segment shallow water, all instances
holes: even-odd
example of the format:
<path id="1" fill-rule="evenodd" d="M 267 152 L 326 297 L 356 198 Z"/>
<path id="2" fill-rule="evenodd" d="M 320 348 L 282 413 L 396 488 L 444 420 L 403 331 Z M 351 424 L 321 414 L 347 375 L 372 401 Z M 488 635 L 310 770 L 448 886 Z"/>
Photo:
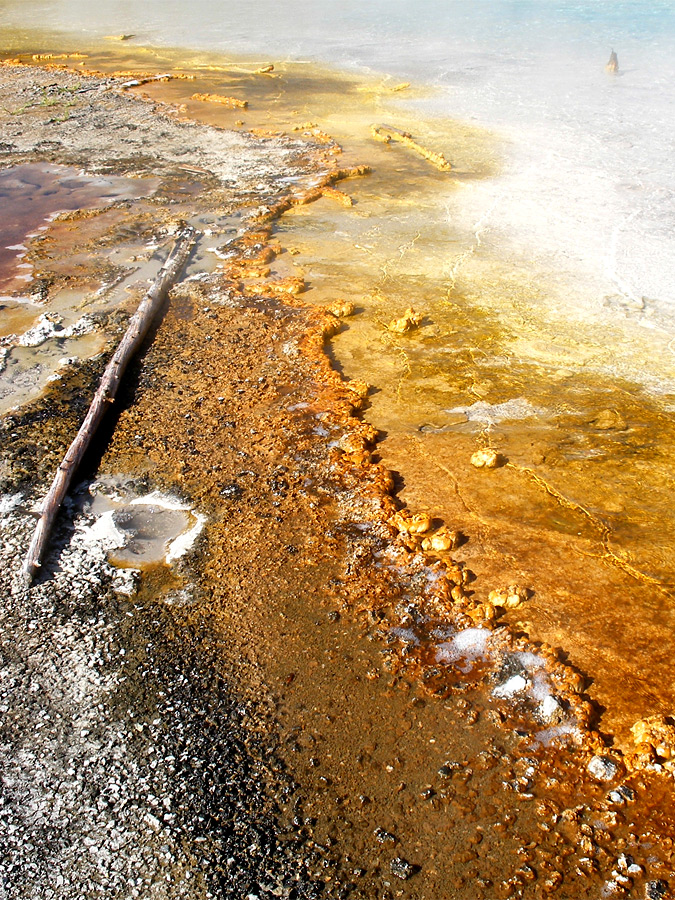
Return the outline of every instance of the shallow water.
<path id="1" fill-rule="evenodd" d="M 122 568 L 144 568 L 159 563 L 169 564 L 176 561 L 190 549 L 203 529 L 205 517 L 177 498 L 157 491 L 148 492 L 131 480 L 108 475 L 79 490 L 83 511 L 88 520 L 87 539 L 106 550 L 111 561 Z"/>
<path id="2" fill-rule="evenodd" d="M 481 222 L 483 245 L 501 257 L 506 251 L 511 270 L 516 264 L 559 285 L 575 315 L 591 316 L 603 324 L 616 316 L 602 305 L 608 294 L 634 305 L 646 297 L 664 318 L 657 323 L 672 335 L 675 192 L 670 156 L 675 127 L 670 86 L 675 75 L 671 49 L 675 28 L 673 9 L 669 2 L 643 3 L 638 0 L 562 0 L 555 2 L 485 0 L 477 5 L 458 0 L 427 0 L 414 4 L 381 0 L 367 4 L 316 4 L 308 0 L 266 1 L 229 5 L 226 17 L 214 3 L 153 0 L 138 7 L 93 8 L 79 0 L 59 0 L 48 5 L 32 1 L 4 4 L 6 26 L 63 28 L 98 36 L 127 34 L 129 46 L 151 44 L 238 54 L 273 62 L 299 60 L 325 63 L 360 73 L 381 72 L 388 87 L 404 79 L 437 88 L 414 101 L 417 115 L 450 116 L 497 130 L 505 141 L 506 164 L 499 180 L 475 186 L 451 206 L 452 219 L 466 228 Z M 608 76 L 603 69 L 612 47 L 619 53 L 618 77 Z M 551 306 L 544 294 L 535 305 Z"/>
<path id="3" fill-rule="evenodd" d="M 0 224 L 0 292 L 20 292 L 34 277 L 30 264 L 25 261 L 26 247 L 24 242 L 47 230 L 48 224 L 61 212 L 108 205 L 122 199 L 130 199 L 142 196 L 147 192 L 147 186 L 136 180 L 114 177 L 94 177 L 66 167 L 47 164 L 31 163 L 0 171 L 0 198 L 5 213 Z"/>

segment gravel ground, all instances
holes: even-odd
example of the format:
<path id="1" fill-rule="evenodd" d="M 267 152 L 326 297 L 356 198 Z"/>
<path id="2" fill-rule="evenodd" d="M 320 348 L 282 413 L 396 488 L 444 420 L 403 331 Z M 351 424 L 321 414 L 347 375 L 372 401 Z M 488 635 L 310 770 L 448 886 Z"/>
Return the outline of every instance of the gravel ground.
<path id="1" fill-rule="evenodd" d="M 25 493 L 0 497 L 0 578 L 3 600 L 0 611 L 0 898 L 167 897 L 315 897 L 321 892 L 296 844 L 275 838 L 275 800 L 290 797 L 294 788 L 276 760 L 265 721 L 266 711 L 240 699 L 223 678 L 219 640 L 186 624 L 174 606 L 133 598 L 129 579 L 107 563 L 104 551 L 91 546 L 75 509 L 53 545 L 60 561 L 49 579 L 28 590 L 21 579 L 21 564 L 35 521 L 29 509 L 63 450 L 60 438 L 50 452 L 45 429 L 56 427 L 48 409 L 26 420 L 36 447 L 31 478 L 19 477 Z M 45 161 L 97 171 L 170 177 L 184 165 L 203 169 L 213 188 L 210 203 L 229 205 L 278 196 L 290 178 L 306 173 L 307 143 L 267 139 L 181 122 L 156 105 L 113 90 L 122 81 L 6 64 L 0 67 L 0 165 Z M 11 421 L 5 420 L 3 474 L 11 454 Z M 154 203 L 178 211 L 173 200 L 159 191 Z"/>
<path id="2" fill-rule="evenodd" d="M 21 554 L 34 522 L 19 505 L 7 500 L 0 520 L 2 589 L 0 663 L 0 898 L 151 897 L 314 897 L 320 895 L 293 846 L 282 846 L 275 838 L 274 807 L 265 790 L 288 798 L 294 788 L 275 762 L 274 753 L 257 724 L 258 712 L 235 697 L 219 675 L 217 642 L 205 649 L 198 634 L 175 619 L 170 606 L 146 605 L 125 595 L 130 581 L 105 561 L 104 552 L 92 547 L 76 518 L 53 578 L 27 591 L 20 577 Z"/>
<path id="3" fill-rule="evenodd" d="M 0 69 L 0 163 L 15 164 L 28 156 L 99 172 L 112 171 L 136 175 L 165 174 L 173 167 L 186 166 L 205 170 L 215 176 L 223 189 L 234 189 L 242 202 L 248 196 L 268 196 L 272 181 L 280 182 L 299 173 L 291 168 L 299 164 L 307 145 L 301 141 L 258 139 L 249 134 L 222 130 L 188 121 L 179 121 L 166 109 L 115 89 L 125 82 L 124 78 L 97 78 L 66 72 L 5 64 Z"/>

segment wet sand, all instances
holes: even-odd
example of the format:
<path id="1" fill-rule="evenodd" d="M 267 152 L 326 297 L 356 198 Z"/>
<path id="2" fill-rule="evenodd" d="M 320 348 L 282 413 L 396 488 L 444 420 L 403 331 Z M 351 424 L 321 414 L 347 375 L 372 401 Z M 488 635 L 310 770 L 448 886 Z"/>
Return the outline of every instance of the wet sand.
<path id="1" fill-rule="evenodd" d="M 84 854 L 87 817 L 115 760 L 117 798 L 103 804 L 100 836 L 92 846 L 100 892 L 110 896 L 177 896 L 530 897 L 665 896 L 672 861 L 670 774 L 629 770 L 593 729 L 598 712 L 583 694 L 587 682 L 549 650 L 523 641 L 487 615 L 477 551 L 472 582 L 460 554 L 442 554 L 439 562 L 419 552 L 421 540 L 393 525 L 395 481 L 377 459 L 377 434 L 362 419 L 364 386 L 343 381 L 330 364 L 325 344 L 345 320 L 304 303 L 299 284 L 268 277 L 266 266 L 283 256 L 271 230 L 284 210 L 318 195 L 312 184 L 334 185 L 340 159 L 312 133 L 301 140 L 236 138 L 198 126 L 175 122 L 152 104 L 104 91 L 100 153 L 115 172 L 164 179 L 153 199 L 116 212 L 142 214 L 149 234 L 195 212 L 194 167 L 209 186 L 208 200 L 200 193 L 200 215 L 238 221 L 221 271 L 189 270 L 129 377 L 112 419 L 87 464 L 88 471 L 175 493 L 208 517 L 204 534 L 178 567 L 146 566 L 130 597 L 102 553 L 85 563 L 77 553 L 78 508 L 67 509 L 41 581 L 30 593 L 20 586 L 18 566 L 31 528 L 26 508 L 42 492 L 83 411 L 103 362 L 101 356 L 65 375 L 45 395 L 3 419 L 4 494 L 22 496 L 4 512 L 7 608 L 5 660 L 13 711 L 1 748 L 14 773 L 5 813 L 12 837 L 3 850 L 7 896 L 81 896 L 94 871 Z M 39 147 L 43 120 L 13 135 L 9 161 L 39 160 L 82 165 L 90 136 L 79 132 L 101 114 L 98 98 L 83 94 L 76 126 L 57 123 L 58 145 Z M 69 635 L 97 680 L 104 671 L 115 685 L 104 693 L 57 690 L 67 676 L 44 646 L 78 614 L 83 625 Z M 36 816 L 49 819 L 50 832 L 38 847 L 35 817 L 25 816 L 33 745 L 54 758 L 55 748 L 76 745 L 77 753 L 58 753 L 53 775 L 31 785 Z M 552 720 L 543 722 L 538 697 L 509 695 L 514 678 L 535 683 L 542 667 L 560 706 Z M 493 646 L 491 654 L 458 654 L 457 665 L 439 665 L 438 646 L 451 643 L 463 627 Z M 49 83 L 75 87 L 74 75 L 12 68 L 6 90 L 42 90 Z M 132 113 L 138 133 L 125 154 L 106 137 Z M 66 762 L 76 782 L 90 785 L 68 793 L 63 823 L 56 814 Z M 187 132 L 200 148 L 179 173 L 175 155 Z M 566 746 L 541 734 L 562 720 L 574 723 Z M 63 229 L 51 249 L 51 265 L 78 235 Z M 114 216 L 89 243 L 102 247 L 121 227 Z M 104 618 L 107 631 L 92 654 L 90 624 Z M 133 847 L 141 834 L 149 849 L 140 872 Z M 32 730 L 39 716 L 50 723 L 42 746 Z M 107 321 L 111 338 L 134 303 Z M 29 717 L 19 711 L 30 693 L 39 695 Z M 116 727 L 139 737 L 122 743 L 110 737 Z M 155 815 L 153 799 L 180 812 Z M 129 832 L 109 840 L 123 819 Z M 233 179 L 223 181 L 223 152 Z M 105 861 L 114 849 L 120 872 Z M 123 812 L 133 787 L 132 817 Z"/>

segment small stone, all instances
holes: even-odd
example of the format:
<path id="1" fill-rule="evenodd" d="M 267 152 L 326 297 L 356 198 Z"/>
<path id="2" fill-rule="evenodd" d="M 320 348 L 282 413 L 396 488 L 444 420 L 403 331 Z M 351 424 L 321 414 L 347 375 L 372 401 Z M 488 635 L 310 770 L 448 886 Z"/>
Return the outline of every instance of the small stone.
<path id="1" fill-rule="evenodd" d="M 484 448 L 475 452 L 470 459 L 471 465 L 477 468 L 495 468 L 502 464 L 502 459 L 500 455 L 496 450 L 489 448 Z"/>
<path id="2" fill-rule="evenodd" d="M 420 325 L 424 316 L 418 313 L 411 307 L 406 310 L 401 318 L 393 320 L 387 327 L 390 332 L 400 334 L 404 334 Z"/>
<path id="3" fill-rule="evenodd" d="M 341 318 L 350 316 L 354 314 L 356 308 L 353 302 L 346 300 L 338 300 L 328 307 L 328 311 L 336 317 Z"/>
<path id="4" fill-rule="evenodd" d="M 390 868 L 393 875 L 398 878 L 405 881 L 412 877 L 415 873 L 415 867 L 407 860 L 401 857 L 396 857 L 390 861 Z"/>
<path id="5" fill-rule="evenodd" d="M 620 785 L 616 790 L 620 795 L 626 803 L 630 803 L 634 802 L 636 798 L 636 794 L 634 790 L 627 785 Z"/>
<path id="6" fill-rule="evenodd" d="M 659 879 L 647 882 L 645 886 L 645 900 L 663 900 L 666 898 L 668 890 L 668 884 L 664 881 Z"/>
<path id="7" fill-rule="evenodd" d="M 489 593 L 488 602 L 495 607 L 501 607 L 505 609 L 513 609 L 518 607 L 529 598 L 531 592 L 528 589 L 518 585 L 510 585 L 502 590 L 494 590 Z"/>
<path id="8" fill-rule="evenodd" d="M 224 484 L 220 491 L 221 496 L 226 499 L 238 499 L 242 496 L 243 492 L 239 485 L 233 482 L 233 483 Z"/>
<path id="9" fill-rule="evenodd" d="M 592 777 L 599 781 L 609 781 L 616 777 L 618 773 L 618 766 L 614 761 L 607 757 L 601 756 L 594 756 L 589 762 L 587 766 L 587 770 Z"/>
<path id="10" fill-rule="evenodd" d="M 564 717 L 564 709 L 556 697 L 548 694 L 539 705 L 537 709 L 537 713 L 542 722 L 549 723 L 556 723 L 561 721 Z"/>
<path id="11" fill-rule="evenodd" d="M 456 548 L 461 542 L 461 537 L 458 532 L 443 527 L 434 534 L 423 540 L 422 546 L 424 550 L 432 550 L 436 552 L 444 552 Z"/>
<path id="12" fill-rule="evenodd" d="M 374 832 L 375 836 L 379 843 L 396 843 L 396 837 L 391 833 L 380 827 L 377 827 Z"/>

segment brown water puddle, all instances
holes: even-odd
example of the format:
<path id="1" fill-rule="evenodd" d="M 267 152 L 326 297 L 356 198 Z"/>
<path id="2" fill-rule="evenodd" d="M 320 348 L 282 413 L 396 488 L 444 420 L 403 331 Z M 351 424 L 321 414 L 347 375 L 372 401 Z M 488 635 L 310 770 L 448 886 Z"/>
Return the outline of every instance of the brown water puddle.
<path id="1" fill-rule="evenodd" d="M 4 213 L 0 227 L 0 291 L 10 293 L 23 292 L 34 277 L 30 263 L 26 262 L 27 242 L 47 230 L 49 224 L 59 212 L 100 207 L 125 199 L 144 197 L 154 186 L 139 180 L 115 176 L 107 177 L 87 175 L 66 167 L 40 163 L 29 163 L 0 171 L 0 195 Z"/>

